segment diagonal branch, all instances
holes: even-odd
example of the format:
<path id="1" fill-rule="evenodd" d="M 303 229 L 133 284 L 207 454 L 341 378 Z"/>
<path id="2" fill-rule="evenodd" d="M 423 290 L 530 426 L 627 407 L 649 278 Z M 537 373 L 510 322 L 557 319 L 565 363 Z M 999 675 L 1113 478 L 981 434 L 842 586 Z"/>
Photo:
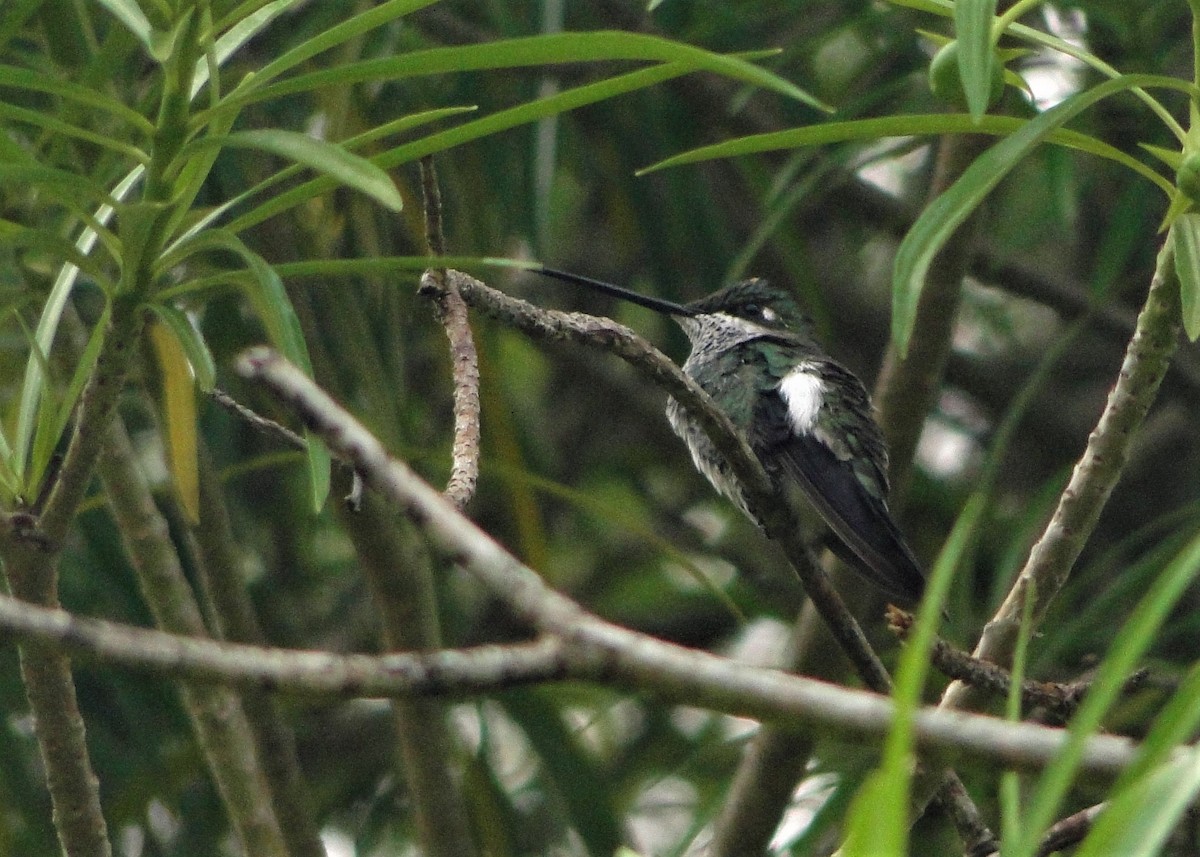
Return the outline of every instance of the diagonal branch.
<path id="1" fill-rule="evenodd" d="M 731 422 L 706 393 L 673 362 L 626 327 L 608 319 L 581 314 L 545 310 L 506 295 L 462 273 L 449 270 L 448 276 L 469 305 L 540 341 L 575 343 L 616 355 L 673 398 L 695 419 L 717 450 L 730 465 L 756 518 L 762 521 L 767 534 L 782 547 L 811 600 L 867 686 L 878 693 L 889 693 L 892 681 L 859 626 L 822 569 L 811 561 L 809 550 L 801 535 L 803 528 L 794 524 L 788 506 L 778 495 L 758 460 Z"/>
<path id="2" fill-rule="evenodd" d="M 1179 287 L 1174 273 L 1172 241 L 1169 237 L 1157 259 L 1155 274 L 1120 371 L 1107 403 L 1050 521 L 1003 604 L 986 627 L 973 656 L 1005 666 L 1010 661 L 1027 595 L 1036 592 L 1033 613 L 1035 623 L 1040 620 L 1061 588 L 1098 521 L 1104 505 L 1121 475 L 1134 438 L 1155 397 L 1177 343 L 1180 322 Z M 974 698 L 969 688 L 957 682 L 948 688 L 942 700 L 943 707 L 968 707 Z"/>
<path id="3" fill-rule="evenodd" d="M 649 689 L 662 698 L 763 719 L 777 718 L 783 697 L 828 705 L 834 697 L 870 720 L 873 728 L 890 729 L 893 706 L 887 699 L 769 670 L 754 669 L 705 652 L 691 650 L 621 628 L 590 615 L 574 601 L 548 587 L 535 572 L 525 566 L 402 463 L 390 458 L 377 439 L 301 372 L 269 348 L 255 348 L 242 356 L 237 370 L 247 378 L 262 383 L 299 412 L 304 422 L 338 453 L 350 461 L 365 483 L 393 502 L 449 559 L 475 576 L 516 618 L 541 632 L 561 637 L 591 674 L 628 686 Z M 1040 727 L 1029 724 L 1009 724 L 1015 729 L 997 742 L 988 751 L 1006 759 L 1015 751 L 1024 754 L 1010 739 L 1035 740 Z M 955 713 L 949 718 L 959 734 L 955 741 L 973 743 L 981 737 L 977 725 L 996 718 Z M 916 716 L 915 733 L 919 747 L 928 744 L 929 713 L 923 711 Z"/>

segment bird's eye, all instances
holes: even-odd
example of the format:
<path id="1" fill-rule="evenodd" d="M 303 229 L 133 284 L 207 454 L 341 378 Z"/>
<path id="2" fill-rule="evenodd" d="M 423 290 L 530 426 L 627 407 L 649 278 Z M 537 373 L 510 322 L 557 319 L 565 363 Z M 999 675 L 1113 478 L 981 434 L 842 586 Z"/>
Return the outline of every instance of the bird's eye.
<path id="1" fill-rule="evenodd" d="M 744 308 L 745 313 L 749 316 L 762 316 L 763 314 L 761 308 L 756 304 L 747 304 Z"/>

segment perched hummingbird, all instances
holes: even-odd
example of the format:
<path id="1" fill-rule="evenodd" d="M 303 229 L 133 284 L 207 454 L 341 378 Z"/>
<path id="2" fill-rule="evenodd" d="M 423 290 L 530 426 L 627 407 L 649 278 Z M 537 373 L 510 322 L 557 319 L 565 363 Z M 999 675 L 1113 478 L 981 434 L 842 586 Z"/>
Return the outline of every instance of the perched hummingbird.
<path id="1" fill-rule="evenodd" d="M 872 416 L 869 395 L 860 380 L 822 351 L 814 337 L 811 324 L 789 294 L 758 278 L 740 282 L 685 305 L 646 296 L 608 283 L 544 267 L 540 274 L 588 287 L 673 317 L 689 338 L 692 348 L 682 370 L 710 395 L 743 435 L 784 498 L 797 505 L 801 520 L 815 519 L 811 538 L 824 534 L 829 547 L 855 570 L 886 593 L 909 604 L 920 599 L 925 576 L 888 510 L 887 451 L 879 428 Z M 666 411 L 673 430 L 687 443 L 697 469 L 754 520 L 728 466 L 700 428 L 672 398 Z M 814 507 L 823 525 L 804 507 Z"/>

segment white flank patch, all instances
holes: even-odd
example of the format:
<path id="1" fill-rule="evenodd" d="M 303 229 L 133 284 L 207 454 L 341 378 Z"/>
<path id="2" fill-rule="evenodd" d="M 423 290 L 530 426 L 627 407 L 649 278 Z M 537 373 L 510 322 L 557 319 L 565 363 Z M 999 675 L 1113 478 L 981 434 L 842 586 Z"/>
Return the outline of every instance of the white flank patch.
<path id="1" fill-rule="evenodd" d="M 812 430 L 823 402 L 825 391 L 825 383 L 819 376 L 811 371 L 811 365 L 802 363 L 781 380 L 779 387 L 780 394 L 787 406 L 793 429 L 800 433 L 806 433 Z"/>

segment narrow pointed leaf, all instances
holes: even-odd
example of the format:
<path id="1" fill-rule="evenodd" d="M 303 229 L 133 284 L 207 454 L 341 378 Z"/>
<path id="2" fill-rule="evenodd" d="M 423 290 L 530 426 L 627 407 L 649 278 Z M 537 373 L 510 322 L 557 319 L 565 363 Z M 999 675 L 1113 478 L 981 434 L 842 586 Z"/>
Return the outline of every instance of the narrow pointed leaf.
<path id="1" fill-rule="evenodd" d="M 372 162 L 385 170 L 461 144 L 618 95 L 644 88 L 687 73 L 692 70 L 680 63 L 670 63 L 641 70 L 595 83 L 569 89 L 548 97 L 489 115 L 399 146 L 372 158 Z M 336 183 L 326 177 L 320 177 L 283 192 L 230 222 L 226 227 L 233 231 L 241 231 L 334 188 Z"/>
<path id="2" fill-rule="evenodd" d="M 1184 156 L 1182 151 L 1177 149 L 1169 149 L 1144 143 L 1139 143 L 1140 147 L 1161 161 L 1173 170 L 1178 170 L 1181 166 L 1183 162 Z"/>
<path id="3" fill-rule="evenodd" d="M 140 163 L 148 163 L 149 157 L 144 151 L 122 140 L 92 131 L 70 123 L 46 111 L 32 110 L 9 104 L 0 103 L 0 117 L 40 127 L 59 135 L 78 139 L 111 149 L 132 158 Z M 0 156 L 0 161 L 8 160 Z"/>
<path id="4" fill-rule="evenodd" d="M 904 857 L 908 852 L 908 777 L 896 775 L 895 769 L 888 770 L 880 769 L 871 774 L 863 784 L 851 804 L 846 823 L 846 837 L 840 852 L 847 857 Z"/>
<path id="5" fill-rule="evenodd" d="M 985 115 L 977 124 L 965 114 L 914 114 L 825 123 L 741 137 L 687 151 L 670 157 L 638 171 L 639 176 L 662 169 L 714 159 L 857 140 L 876 140 L 880 138 L 967 133 L 980 133 L 1000 136 L 1010 134 L 1027 124 L 1028 120 L 1005 116 Z M 1066 129 L 1057 129 L 1046 138 L 1046 142 L 1066 147 L 1111 160 L 1128 168 L 1154 183 L 1168 195 L 1175 193 L 1173 183 L 1124 152 L 1094 137 Z"/>
<path id="6" fill-rule="evenodd" d="M 621 60 L 659 62 L 680 62 L 696 70 L 702 69 L 776 92 L 826 112 L 833 109 L 791 82 L 738 56 L 724 55 L 656 36 L 620 31 L 597 31 L 539 35 L 464 46 L 436 48 L 389 57 L 348 64 L 295 77 L 267 87 L 251 89 L 233 96 L 228 103 L 234 104 L 312 90 L 327 86 L 425 75 L 554 64 Z"/>
<path id="7" fill-rule="evenodd" d="M 214 42 L 214 53 L 218 65 L 222 64 L 247 41 L 256 35 L 277 17 L 302 0 L 275 0 L 235 23 Z M 206 58 L 198 60 L 192 83 L 190 97 L 194 98 L 199 91 L 209 81 L 209 64 Z M 224 22 L 220 22 L 215 29 L 221 29 Z"/>
<path id="8" fill-rule="evenodd" d="M 906 235 L 897 251 L 893 276 L 893 340 L 900 355 L 905 355 L 915 319 L 917 305 L 930 264 L 952 234 L 975 210 L 992 189 L 1035 147 L 1054 131 L 1086 109 L 1106 97 L 1137 87 L 1166 85 L 1159 76 L 1129 75 L 1110 80 L 1064 101 L 1032 120 L 982 154 L 951 187 L 929 205 Z M 1181 81 L 1170 81 L 1170 87 L 1179 88 Z"/>
<path id="9" fill-rule="evenodd" d="M 155 303 L 151 308 L 158 318 L 174 335 L 183 351 L 194 375 L 197 386 L 205 393 L 211 392 L 215 384 L 216 367 L 210 351 L 199 331 L 184 312 L 170 305 Z"/>
<path id="10" fill-rule="evenodd" d="M 1111 648 L 1069 726 L 1067 740 L 1051 765 L 1044 770 L 1030 799 L 1019 842 L 1011 851 L 1013 857 L 1033 857 L 1037 852 L 1043 833 L 1058 813 L 1061 802 L 1075 781 L 1086 742 L 1100 727 L 1105 714 L 1120 695 L 1127 678 L 1153 642 L 1164 621 L 1200 571 L 1200 536 L 1191 540 L 1159 574 L 1136 606 L 1128 620 L 1113 636 L 1120 643 Z"/>
<path id="11" fill-rule="evenodd" d="M 55 76 L 8 65 L 0 65 L 0 86 L 5 86 L 52 94 L 73 102 L 100 109 L 129 124 L 148 137 L 153 133 L 153 125 L 146 117 L 121 102 L 102 94 L 98 90 L 63 80 Z"/>
<path id="12" fill-rule="evenodd" d="M 185 352 L 173 331 L 160 321 L 150 324 L 149 331 L 159 368 L 162 386 L 162 413 L 168 462 L 183 509 L 191 523 L 199 523 L 200 517 L 197 424 L 197 410 L 195 398 L 195 382 Z"/>
<path id="13" fill-rule="evenodd" d="M 1190 212 L 1178 216 L 1171 228 L 1171 238 L 1174 242 L 1174 256 L 1175 270 L 1179 280 L 1183 326 L 1189 339 L 1195 341 L 1200 335 L 1200 213 Z"/>
<path id="14" fill-rule="evenodd" d="M 134 0 L 97 0 L 103 6 L 146 46 L 148 50 L 152 48 L 153 28 L 143 12 Z"/>
<path id="15" fill-rule="evenodd" d="M 388 0 L 322 32 L 288 51 L 261 69 L 248 88 L 253 89 L 269 82 L 288 70 L 323 52 L 401 17 L 433 4 L 439 0 Z"/>
<path id="16" fill-rule="evenodd" d="M 88 202 L 112 205 L 114 201 L 105 188 L 82 175 L 60 169 L 34 164 L 0 163 L 0 181 L 7 185 L 17 183 L 40 188 L 46 188 L 73 193 L 81 206 Z"/>
<path id="17" fill-rule="evenodd" d="M 1111 800 L 1078 850 L 1074 857 L 1106 857 L 1117 854 L 1127 857 L 1154 857 L 1163 853 L 1162 848 L 1165 841 L 1177 827 L 1184 812 L 1200 793 L 1200 751 L 1192 747 L 1184 756 L 1157 769 L 1130 788 Z"/>
<path id="18" fill-rule="evenodd" d="M 44 475 L 66 432 L 77 403 L 97 361 L 106 334 L 111 313 L 111 304 L 106 303 L 72 372 L 72 376 L 62 392 L 52 391 L 38 400 L 34 432 L 28 456 L 28 475 L 26 487 L 32 495 L 37 493 Z M 49 378 L 49 369 L 45 354 L 34 335 L 30 335 L 30 360 L 38 365 L 43 377 Z"/>
<path id="19" fill-rule="evenodd" d="M 0 220 L 0 247 L 16 249 L 21 248 L 30 248 L 47 253 L 59 261 L 69 263 L 84 271 L 104 288 L 112 288 L 112 282 L 105 271 L 96 260 L 81 253 L 76 245 L 46 230 L 27 227 L 5 220 Z"/>
<path id="20" fill-rule="evenodd" d="M 41 363 L 32 355 L 27 362 L 17 417 L 17 427 L 14 437 L 13 460 L 24 480 L 25 467 L 34 433 L 34 426 L 39 410 L 38 406 L 46 383 L 46 377 Z M 56 277 L 42 311 L 36 332 L 36 342 L 43 353 L 49 350 L 56 335 L 63 310 L 80 271 L 76 265 L 68 264 L 61 269 Z M 116 200 L 121 200 L 137 185 L 144 173 L 144 168 L 140 165 L 129 172 L 110 194 Z M 76 249 L 83 255 L 89 254 L 98 238 L 96 231 L 89 228 L 75 242 Z M 95 212 L 95 220 L 101 224 L 107 224 L 114 214 L 114 207 L 104 204 Z"/>
<path id="21" fill-rule="evenodd" d="M 195 236 L 175 247 L 165 264 L 173 265 L 190 255 L 210 250 L 221 250 L 234 253 L 241 258 L 253 276 L 244 281 L 246 296 L 265 328 L 270 342 L 291 361 L 311 377 L 312 367 L 299 320 L 278 274 L 263 258 L 248 247 L 232 232 L 222 229 L 210 229 Z M 317 436 L 306 433 L 311 495 L 315 511 L 322 507 L 329 493 L 331 460 L 327 449 Z"/>
<path id="22" fill-rule="evenodd" d="M 352 152 L 378 140 L 437 121 L 466 113 L 474 112 L 477 108 L 473 106 L 456 106 L 424 111 L 395 119 L 353 137 L 340 141 L 339 145 Z M 211 211 L 189 227 L 179 240 L 184 240 L 218 222 L 230 211 L 274 186 L 294 176 L 303 169 L 302 165 L 292 164 L 233 197 Z M 200 189 L 200 183 L 188 184 L 190 197 Z M 201 170 L 196 168 L 195 174 L 200 176 Z M 202 173 L 207 174 L 207 166 Z"/>
<path id="23" fill-rule="evenodd" d="M 271 130 L 238 132 L 222 138 L 210 139 L 205 143 L 227 148 L 250 148 L 273 153 L 305 165 L 334 179 L 340 183 L 368 194 L 392 211 L 399 211 L 403 206 L 402 199 L 388 174 L 366 159 L 351 153 L 339 145 L 315 139 L 302 133 L 275 129 Z"/>
<path id="24" fill-rule="evenodd" d="M 992 65 L 995 61 L 991 36 L 991 23 L 996 10 L 996 0 L 959 0 L 955 4 L 955 30 L 959 44 L 958 57 L 961 81 L 971 117 L 978 122 L 987 110 L 990 100 Z"/>

